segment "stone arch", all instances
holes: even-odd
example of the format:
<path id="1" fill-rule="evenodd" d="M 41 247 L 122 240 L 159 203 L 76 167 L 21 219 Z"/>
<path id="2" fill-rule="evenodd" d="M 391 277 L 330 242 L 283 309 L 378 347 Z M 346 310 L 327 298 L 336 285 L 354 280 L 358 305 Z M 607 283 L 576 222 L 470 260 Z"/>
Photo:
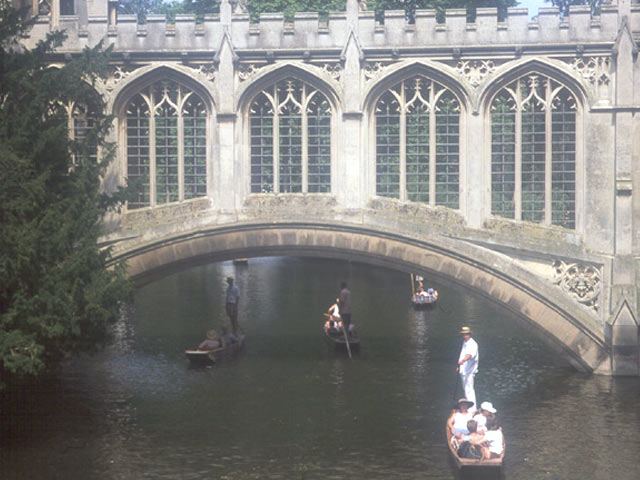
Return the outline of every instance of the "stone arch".
<path id="1" fill-rule="evenodd" d="M 482 89 L 478 92 L 478 105 L 481 106 L 479 110 L 486 113 L 490 107 L 491 102 L 494 96 L 505 86 L 520 76 L 530 73 L 539 72 L 552 78 L 566 86 L 569 90 L 576 98 L 581 107 L 588 103 L 592 100 L 587 90 L 581 82 L 562 64 L 554 62 L 548 59 L 534 58 L 536 59 L 527 59 L 515 62 L 511 62 L 497 69 L 493 76 L 493 80 L 484 85 Z"/>
<path id="2" fill-rule="evenodd" d="M 192 89 L 203 99 L 208 110 L 208 115 L 211 116 L 215 113 L 215 105 L 217 104 L 213 90 L 207 85 L 192 75 L 192 70 L 178 65 L 166 64 L 156 64 L 140 68 L 131 73 L 127 78 L 120 83 L 114 91 L 110 100 L 109 109 L 116 117 L 120 117 L 122 111 L 125 107 L 128 100 L 142 89 L 162 79 L 170 79 L 187 86 Z"/>
<path id="3" fill-rule="evenodd" d="M 469 93 L 453 74 L 448 71 L 449 67 L 443 64 L 424 60 L 417 61 L 401 62 L 389 67 L 373 84 L 366 89 L 363 95 L 362 107 L 362 111 L 370 115 L 377 99 L 390 87 L 406 78 L 410 77 L 414 75 L 421 74 L 438 82 L 450 89 L 458 98 L 462 107 L 466 110 L 470 109 L 471 102 Z"/>
<path id="4" fill-rule="evenodd" d="M 559 352 L 578 370 L 610 374 L 610 354 L 598 323 L 550 285 L 505 259 L 482 250 L 468 243 L 449 239 L 440 242 L 419 240 L 402 234 L 373 229 L 369 227 L 340 224 L 282 223 L 246 223 L 219 227 L 205 228 L 170 236 L 158 237 L 154 240 L 114 252 L 113 261 L 126 261 L 128 274 L 135 281 L 143 283 L 163 274 L 188 266 L 243 257 L 283 255 L 310 256 L 360 261 L 408 272 L 427 271 L 447 282 L 456 284 L 492 300 L 520 318 L 548 344 Z"/>
<path id="5" fill-rule="evenodd" d="M 339 93 L 339 88 L 335 81 L 326 73 L 316 67 L 304 64 L 291 63 L 283 65 L 280 64 L 262 68 L 251 81 L 247 80 L 246 84 L 238 90 L 236 109 L 244 116 L 253 98 L 265 88 L 287 77 L 294 77 L 310 84 L 316 88 L 327 97 L 337 114 L 343 110 L 341 96 Z"/>

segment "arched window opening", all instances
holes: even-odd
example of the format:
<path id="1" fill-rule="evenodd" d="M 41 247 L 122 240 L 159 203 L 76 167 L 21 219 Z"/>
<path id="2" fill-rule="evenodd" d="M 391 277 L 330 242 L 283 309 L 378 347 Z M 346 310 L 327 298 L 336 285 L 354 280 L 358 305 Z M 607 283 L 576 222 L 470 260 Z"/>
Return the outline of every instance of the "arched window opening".
<path id="1" fill-rule="evenodd" d="M 452 92 L 439 83 L 422 76 L 415 76 L 396 85 L 385 92 L 378 100 L 375 107 L 376 135 L 376 195 L 443 206 L 455 209 L 459 208 L 459 159 L 460 103 Z"/>
<path id="2" fill-rule="evenodd" d="M 541 74 L 529 74 L 518 79 L 503 88 L 496 96 L 491 105 L 492 139 L 491 173 L 492 201 L 492 215 L 514 219 L 575 229 L 576 205 L 576 100 L 567 88 L 552 79 Z"/>
<path id="3" fill-rule="evenodd" d="M 87 106 L 74 102 L 70 102 L 66 107 L 69 117 L 69 134 L 70 138 L 75 144 L 75 148 L 73 153 L 74 159 L 74 164 L 78 164 L 79 160 L 78 155 L 86 154 L 92 161 L 97 161 L 97 138 L 90 137 L 90 133 L 96 126 L 96 118 L 95 111 L 92 112 Z M 79 148 L 85 141 L 89 142 L 83 148 Z M 82 150 L 81 153 L 78 149 Z"/>
<path id="4" fill-rule="evenodd" d="M 203 100 L 195 93 L 177 82 L 169 81 L 162 81 L 153 84 L 137 94 L 127 103 L 126 110 L 127 173 L 129 183 L 133 185 L 137 196 L 128 203 L 128 208 L 133 209 L 171 203 L 205 196 L 207 171 L 206 166 L 206 131 L 207 111 Z"/>
<path id="5" fill-rule="evenodd" d="M 311 85 L 296 79 L 288 78 L 259 93 L 251 103 L 249 113 L 251 153 L 251 193 L 318 193 L 331 192 L 331 125 L 332 111 L 328 99 Z"/>

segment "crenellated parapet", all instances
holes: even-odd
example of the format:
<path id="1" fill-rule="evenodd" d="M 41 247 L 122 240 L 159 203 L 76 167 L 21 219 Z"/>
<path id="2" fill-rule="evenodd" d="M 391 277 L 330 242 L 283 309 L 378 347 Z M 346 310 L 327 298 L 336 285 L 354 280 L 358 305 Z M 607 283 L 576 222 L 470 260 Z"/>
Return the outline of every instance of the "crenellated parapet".
<path id="1" fill-rule="evenodd" d="M 615 41 L 618 30 L 620 13 L 617 5 L 604 5 L 598 17 L 592 17 L 588 6 L 571 7 L 569 16 L 562 18 L 556 8 L 541 8 L 531 22 L 526 8 L 509 8 L 504 21 L 498 21 L 497 9 L 491 8 L 479 8 L 474 23 L 468 23 L 464 9 L 448 9 L 443 23 L 438 23 L 435 10 L 417 10 L 414 24 L 408 24 L 403 11 L 386 11 L 383 23 L 377 23 L 371 11 L 359 11 L 353 22 L 345 11 L 330 13 L 327 20 L 321 20 L 317 13 L 297 13 L 291 23 L 286 22 L 282 13 L 261 14 L 258 23 L 251 23 L 248 13 L 230 13 L 229 20 L 220 15 L 207 15 L 199 23 L 194 15 L 178 15 L 173 23 L 169 23 L 165 15 L 148 15 L 145 23 L 140 23 L 135 15 L 116 14 L 114 8 L 105 13 L 102 8 L 97 15 L 90 11 L 85 15 L 63 15 L 56 18 L 41 15 L 25 43 L 32 44 L 44 37 L 48 31 L 58 28 L 67 30 L 68 38 L 62 51 L 73 52 L 92 45 L 105 38 L 119 51 L 161 54 L 174 51 L 204 52 L 213 50 L 220 41 L 224 30 L 228 30 L 235 48 L 240 51 L 262 49 L 284 52 L 309 51 L 312 55 L 334 50 L 341 50 L 351 29 L 355 30 L 366 55 L 374 55 L 381 50 L 397 49 L 408 55 L 419 49 L 421 55 L 435 54 L 443 49 L 469 51 L 491 50 L 499 53 L 519 47 L 519 51 L 566 48 L 569 43 L 585 50 L 601 49 Z M 640 6 L 634 5 L 631 9 L 630 23 L 632 30 L 640 29 Z"/>

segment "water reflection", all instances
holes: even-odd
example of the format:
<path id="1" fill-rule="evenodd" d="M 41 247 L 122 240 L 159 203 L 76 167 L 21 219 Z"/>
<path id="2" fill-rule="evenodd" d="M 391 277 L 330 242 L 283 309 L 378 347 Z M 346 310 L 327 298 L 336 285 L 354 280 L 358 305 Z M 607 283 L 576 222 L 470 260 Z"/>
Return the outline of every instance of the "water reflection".
<path id="1" fill-rule="evenodd" d="M 444 422 L 456 395 L 455 363 L 460 347 L 459 326 L 470 323 L 482 352 L 476 386 L 479 401 L 487 399 L 498 407 L 508 441 L 506 466 L 507 478 L 538 480 L 592 478 L 638 479 L 639 432 L 634 426 L 640 421 L 639 397 L 640 380 L 578 374 L 509 316 L 480 298 L 426 280 L 440 291 L 437 309 L 414 311 L 410 305 L 410 282 L 407 274 L 348 262 L 290 258 L 251 259 L 248 265 L 235 265 L 231 262 L 195 267 L 141 287 L 113 331 L 113 345 L 98 355 L 74 360 L 44 386 L 28 405 L 11 404 L 4 398 L 1 478 L 78 478 L 148 478 L 293 479 L 455 478 L 444 440 Z M 241 291 L 239 322 L 247 333 L 247 344 L 239 355 L 224 359 L 211 368 L 190 369 L 182 351 L 199 343 L 205 331 L 225 324 L 224 299 L 226 276 L 234 276 Z M 360 333 L 362 349 L 353 359 L 328 347 L 322 332 L 325 311 L 336 297 L 341 279 L 347 280 L 353 293 L 354 320 Z M 23 428 L 7 428 L 8 407 L 12 418 L 24 418 Z M 587 420 L 588 427 L 575 436 L 579 421 Z"/>

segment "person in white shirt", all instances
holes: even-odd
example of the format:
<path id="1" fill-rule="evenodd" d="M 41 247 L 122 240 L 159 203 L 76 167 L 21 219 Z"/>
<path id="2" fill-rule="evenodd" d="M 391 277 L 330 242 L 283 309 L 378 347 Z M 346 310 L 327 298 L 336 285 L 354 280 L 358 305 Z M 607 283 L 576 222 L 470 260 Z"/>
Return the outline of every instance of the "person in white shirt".
<path id="1" fill-rule="evenodd" d="M 482 402 L 480 405 L 480 409 L 473 418 L 477 423 L 477 432 L 483 433 L 486 429 L 486 423 L 487 419 L 490 414 L 495 414 L 497 411 L 493 406 L 491 402 Z"/>
<path id="2" fill-rule="evenodd" d="M 483 458 L 487 459 L 494 458 L 498 458 L 502 455 L 504 447 L 503 434 L 498 421 L 494 415 L 491 415 L 491 417 L 487 419 L 487 425 L 486 423 L 487 430 L 484 435 L 484 441 L 486 446 L 483 449 Z"/>
<path id="3" fill-rule="evenodd" d="M 468 434 L 467 422 L 472 419 L 472 413 L 468 411 L 473 405 L 474 403 L 465 398 L 460 398 L 457 403 L 457 407 L 450 416 L 447 423 L 450 435 L 454 437 L 461 434 Z"/>
<path id="4" fill-rule="evenodd" d="M 457 370 L 460 375 L 461 381 L 465 396 L 470 402 L 476 403 L 476 397 L 474 387 L 474 379 L 478 369 L 479 352 L 477 343 L 471 337 L 471 328 L 464 326 L 460 331 L 464 339 L 459 357 Z M 475 411 L 475 407 L 472 407 L 473 411 Z"/>

